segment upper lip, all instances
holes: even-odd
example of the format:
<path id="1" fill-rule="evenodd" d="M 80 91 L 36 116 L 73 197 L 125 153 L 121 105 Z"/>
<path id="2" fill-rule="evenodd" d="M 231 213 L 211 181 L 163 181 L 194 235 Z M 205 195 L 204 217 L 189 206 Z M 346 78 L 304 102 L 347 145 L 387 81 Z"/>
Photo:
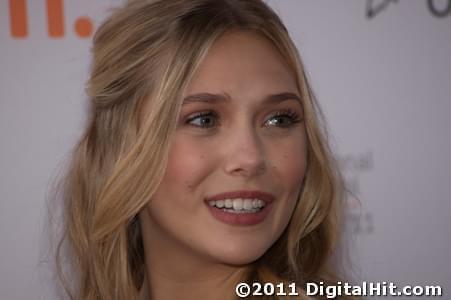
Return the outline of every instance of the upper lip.
<path id="1" fill-rule="evenodd" d="M 275 196 L 270 193 L 265 192 L 256 190 L 242 190 L 238 191 L 231 191 L 218 194 L 206 198 L 206 201 L 212 201 L 230 199 L 235 199 L 239 198 L 246 199 L 259 199 L 264 201 L 268 203 L 274 200 Z"/>

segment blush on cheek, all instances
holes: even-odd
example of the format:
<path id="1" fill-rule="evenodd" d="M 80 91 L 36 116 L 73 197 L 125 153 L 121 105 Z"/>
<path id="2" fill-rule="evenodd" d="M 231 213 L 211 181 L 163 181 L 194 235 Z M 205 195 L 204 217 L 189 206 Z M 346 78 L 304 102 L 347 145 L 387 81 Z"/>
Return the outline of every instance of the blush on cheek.
<path id="1" fill-rule="evenodd" d="M 198 140 L 182 132 L 181 132 L 176 135 L 175 141 L 172 145 L 169 154 L 167 167 L 164 179 L 162 183 L 169 193 L 178 193 L 193 192 L 197 186 L 212 170 L 212 157 L 208 153 L 212 153 L 210 147 L 204 147 L 207 145 L 199 144 Z"/>

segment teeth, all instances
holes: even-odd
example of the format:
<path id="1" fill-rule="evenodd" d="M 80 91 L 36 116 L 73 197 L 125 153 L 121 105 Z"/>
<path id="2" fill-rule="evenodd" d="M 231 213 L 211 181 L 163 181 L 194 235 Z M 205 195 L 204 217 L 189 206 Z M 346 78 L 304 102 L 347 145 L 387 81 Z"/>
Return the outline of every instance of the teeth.
<path id="1" fill-rule="evenodd" d="M 243 206 L 244 210 L 251 210 L 253 208 L 253 204 L 252 201 L 254 200 L 250 200 L 248 199 L 243 201 Z"/>
<path id="2" fill-rule="evenodd" d="M 226 199 L 225 202 L 225 207 L 228 208 L 232 208 L 233 206 L 233 201 L 230 199 Z"/>
<path id="3" fill-rule="evenodd" d="M 253 207 L 256 208 L 258 207 L 258 202 L 259 204 L 258 199 L 253 199 L 252 202 Z"/>
<path id="4" fill-rule="evenodd" d="M 233 209 L 236 210 L 242 210 L 243 208 L 243 200 L 239 198 L 240 199 L 234 199 L 233 202 Z"/>
<path id="5" fill-rule="evenodd" d="M 264 207 L 266 204 L 263 200 L 259 199 L 246 199 L 238 198 L 236 199 L 227 199 L 223 200 L 209 201 L 209 205 L 213 207 L 214 206 L 218 208 L 223 208 L 228 210 L 226 211 L 248 211 L 252 212 L 257 211 Z"/>

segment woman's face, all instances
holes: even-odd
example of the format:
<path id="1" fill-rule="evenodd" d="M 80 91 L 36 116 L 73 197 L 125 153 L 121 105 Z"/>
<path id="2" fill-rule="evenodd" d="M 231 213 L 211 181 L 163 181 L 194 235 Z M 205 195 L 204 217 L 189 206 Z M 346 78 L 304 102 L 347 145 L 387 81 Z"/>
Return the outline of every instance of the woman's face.
<path id="1" fill-rule="evenodd" d="M 303 111 L 294 77 L 274 47 L 262 37 L 251 33 L 230 33 L 215 42 L 200 66 L 184 94 L 184 100 L 169 154 L 167 169 L 160 186 L 146 207 L 147 217 L 145 233 L 150 241 L 150 245 L 162 253 L 174 253 L 229 264 L 244 264 L 256 260 L 276 241 L 288 224 L 298 198 L 306 167 L 306 135 L 303 120 Z"/>

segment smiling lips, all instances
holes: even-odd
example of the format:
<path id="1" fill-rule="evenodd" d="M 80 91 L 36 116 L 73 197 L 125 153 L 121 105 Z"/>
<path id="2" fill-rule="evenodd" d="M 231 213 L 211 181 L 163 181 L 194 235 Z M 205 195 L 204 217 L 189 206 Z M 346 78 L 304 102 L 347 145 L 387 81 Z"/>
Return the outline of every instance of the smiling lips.
<path id="1" fill-rule="evenodd" d="M 268 214 L 270 205 L 275 198 L 272 194 L 260 191 L 236 191 L 232 192 L 223 193 L 207 198 L 206 202 L 210 211 L 215 218 L 222 222 L 232 225 L 254 225 L 263 221 Z"/>

